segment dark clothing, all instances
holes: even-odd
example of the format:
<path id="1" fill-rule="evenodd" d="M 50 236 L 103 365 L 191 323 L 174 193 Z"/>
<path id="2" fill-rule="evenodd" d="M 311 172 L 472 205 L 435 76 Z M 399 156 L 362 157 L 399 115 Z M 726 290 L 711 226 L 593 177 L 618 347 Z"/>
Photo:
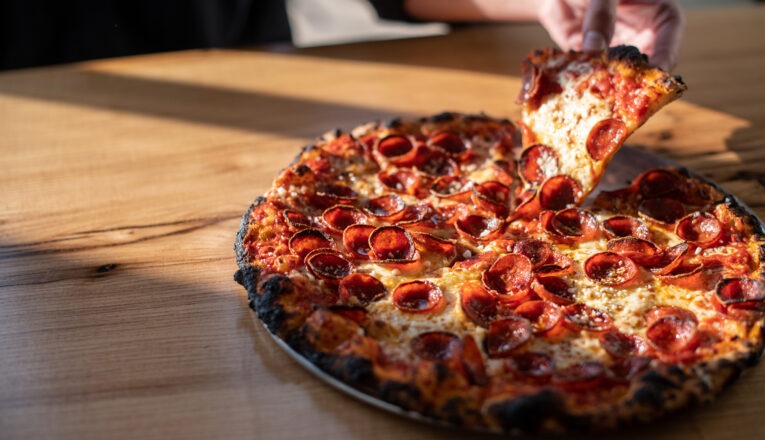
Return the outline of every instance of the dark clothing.
<path id="1" fill-rule="evenodd" d="M 1 0 L 0 5 L 0 69 L 20 68 L 108 57 L 197 48 L 230 47 L 277 42 L 291 42 L 291 34 L 284 0 Z M 383 19 L 404 20 L 403 0 L 369 0 Z"/>

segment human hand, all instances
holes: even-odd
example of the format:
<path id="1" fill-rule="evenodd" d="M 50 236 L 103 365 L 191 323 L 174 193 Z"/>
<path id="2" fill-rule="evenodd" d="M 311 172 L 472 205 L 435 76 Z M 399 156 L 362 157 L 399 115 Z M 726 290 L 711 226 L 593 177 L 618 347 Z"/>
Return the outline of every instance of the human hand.
<path id="1" fill-rule="evenodd" d="M 669 71 L 676 65 L 684 23 L 684 16 L 681 9 L 675 0 L 543 0 L 539 10 L 539 19 L 554 41 L 564 50 L 602 51 L 610 45 L 628 44 L 635 46 L 648 55 L 652 64 Z"/>

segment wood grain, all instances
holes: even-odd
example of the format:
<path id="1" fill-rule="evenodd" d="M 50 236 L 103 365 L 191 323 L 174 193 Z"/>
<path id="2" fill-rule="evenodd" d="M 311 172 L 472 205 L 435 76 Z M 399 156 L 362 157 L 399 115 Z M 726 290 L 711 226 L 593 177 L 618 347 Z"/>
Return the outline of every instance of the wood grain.
<path id="1" fill-rule="evenodd" d="M 349 128 L 366 121 L 401 115 L 426 115 L 449 109 L 517 118 L 514 100 L 520 86 L 518 61 L 532 48 L 550 44 L 542 29 L 531 24 L 464 28 L 445 37 L 301 50 L 278 47 L 244 50 L 192 51 L 0 73 L 0 368 L 0 438 L 367 438 L 371 439 L 478 438 L 482 436 L 423 425 L 361 404 L 310 376 L 275 345 L 249 312 L 244 291 L 234 281 L 233 235 L 249 202 L 267 188 L 272 178 L 312 138 L 334 127 Z M 681 163 L 723 184 L 762 217 L 765 213 L 765 89 L 760 85 L 765 64 L 765 7 L 697 10 L 690 13 L 679 71 L 690 86 L 685 98 L 659 114 L 629 140 L 630 144 Z M 765 368 L 753 369 L 713 404 L 655 424 L 620 433 L 623 438 L 702 439 L 765 437 L 761 416 L 765 406 Z"/>

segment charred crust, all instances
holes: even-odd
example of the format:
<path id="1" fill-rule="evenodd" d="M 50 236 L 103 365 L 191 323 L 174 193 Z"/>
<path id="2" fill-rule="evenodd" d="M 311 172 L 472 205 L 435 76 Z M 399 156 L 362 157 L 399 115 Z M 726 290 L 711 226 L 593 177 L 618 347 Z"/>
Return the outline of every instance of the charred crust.
<path id="1" fill-rule="evenodd" d="M 637 66 L 644 67 L 648 66 L 648 58 L 645 54 L 641 53 L 639 49 L 634 46 L 626 45 L 619 45 L 610 48 L 607 53 L 608 59 L 613 60 L 626 62 Z"/>
<path id="2" fill-rule="evenodd" d="M 287 319 L 287 315 L 279 301 L 281 297 L 291 291 L 293 287 L 292 282 L 289 278 L 281 275 L 275 275 L 268 278 L 261 286 L 262 290 L 262 294 L 256 294 L 254 290 L 248 289 L 251 309 L 252 307 L 271 333 L 279 335 L 285 330 L 284 325 Z"/>
<path id="3" fill-rule="evenodd" d="M 532 434 L 544 431 L 545 425 L 549 420 L 560 419 L 565 415 L 563 398 L 559 394 L 551 390 L 547 389 L 535 394 L 522 396 L 495 404 L 489 407 L 489 413 L 497 420 L 504 431 L 520 431 L 528 434 Z"/>
<path id="4" fill-rule="evenodd" d="M 444 112 L 436 114 L 430 117 L 430 121 L 434 123 L 437 123 L 450 122 L 456 119 L 456 114 L 453 112 Z"/>
<path id="5" fill-rule="evenodd" d="M 294 169 L 294 171 L 298 176 L 302 176 L 306 174 L 311 172 L 311 168 L 304 164 L 301 164 Z"/>
<path id="6" fill-rule="evenodd" d="M 372 361 L 363 357 L 355 356 L 340 356 L 329 353 L 319 352 L 304 346 L 304 339 L 300 338 L 296 338 L 297 345 L 292 346 L 296 348 L 310 361 L 324 371 L 345 383 L 359 389 L 370 390 L 377 388 L 377 379 L 375 375 Z"/>
<path id="7" fill-rule="evenodd" d="M 398 128 L 402 126 L 403 126 L 403 122 L 402 118 L 398 117 L 397 117 L 390 119 L 384 123 L 384 127 L 387 128 Z"/>
<path id="8" fill-rule="evenodd" d="M 393 381 L 389 381 L 382 383 L 379 389 L 380 398 L 395 405 L 415 410 L 422 406 L 418 403 L 422 401 L 421 394 L 419 389 L 410 384 Z"/>

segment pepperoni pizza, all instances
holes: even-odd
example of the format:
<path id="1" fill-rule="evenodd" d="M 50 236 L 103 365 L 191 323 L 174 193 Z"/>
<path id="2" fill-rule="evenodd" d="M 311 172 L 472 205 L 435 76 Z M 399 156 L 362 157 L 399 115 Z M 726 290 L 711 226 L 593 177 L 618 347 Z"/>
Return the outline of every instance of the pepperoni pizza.
<path id="1" fill-rule="evenodd" d="M 235 245 L 239 267 L 236 280 L 247 288 L 251 305 L 270 332 L 302 357 L 341 382 L 373 398 L 429 419 L 479 429 L 513 432 L 558 432 L 609 428 L 656 417 L 717 394 L 746 367 L 754 364 L 762 352 L 765 285 L 762 278 L 763 230 L 755 218 L 715 186 L 680 169 L 648 169 L 624 189 L 600 193 L 583 204 L 624 139 L 651 114 L 683 92 L 682 82 L 648 65 L 640 54 L 621 48 L 599 56 L 541 50 L 525 62 L 526 77 L 521 99 L 525 116 L 519 124 L 482 115 L 447 113 L 417 120 L 394 120 L 327 134 L 301 152 L 245 214 Z"/>

